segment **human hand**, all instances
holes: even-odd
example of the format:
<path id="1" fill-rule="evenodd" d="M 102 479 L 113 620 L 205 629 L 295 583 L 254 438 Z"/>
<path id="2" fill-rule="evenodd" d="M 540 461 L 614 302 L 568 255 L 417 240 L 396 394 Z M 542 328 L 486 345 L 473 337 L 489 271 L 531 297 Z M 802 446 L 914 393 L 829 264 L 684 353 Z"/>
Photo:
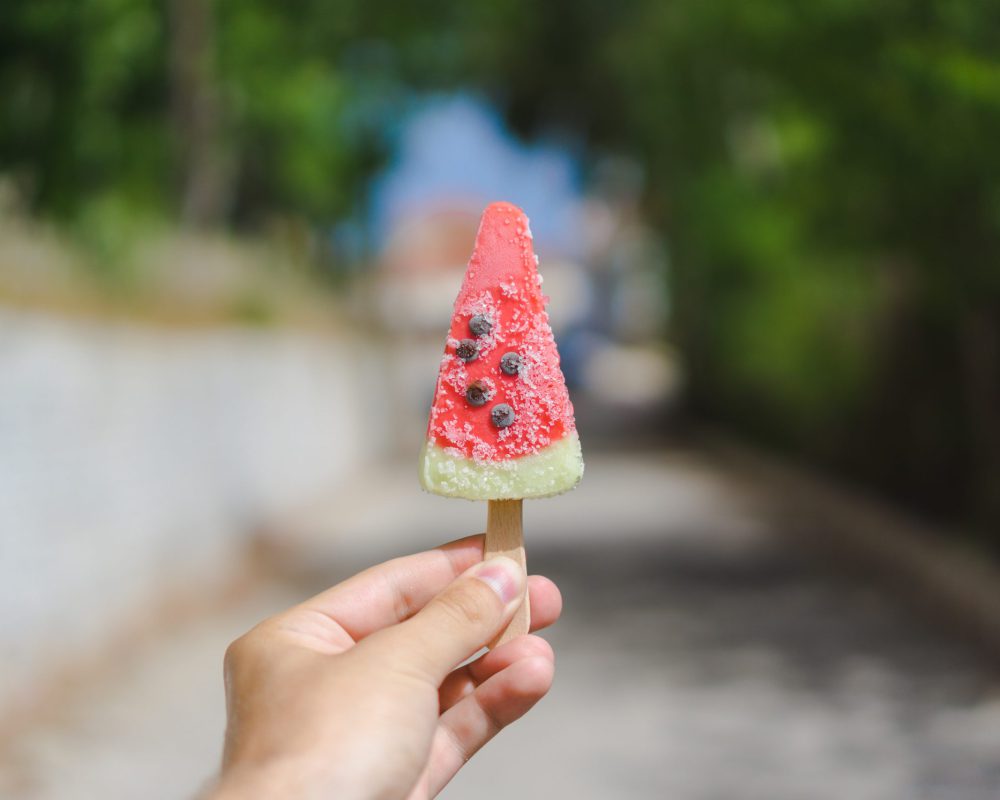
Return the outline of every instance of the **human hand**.
<path id="1" fill-rule="evenodd" d="M 462 539 L 436 549 L 377 565 L 293 608 L 264 621 L 229 646 L 225 661 L 228 723 L 221 778 L 210 796 L 213 800 L 236 798 L 384 798 L 418 800 L 435 797 L 471 756 L 503 728 L 527 712 L 550 689 L 555 658 L 547 641 L 532 635 L 519 636 L 462 667 L 455 668 L 493 638 L 511 618 L 521 599 L 525 577 L 514 561 L 503 558 L 482 562 L 483 536 Z M 549 579 L 533 575 L 528 580 L 533 631 L 551 625 L 562 611 L 559 591 Z"/>

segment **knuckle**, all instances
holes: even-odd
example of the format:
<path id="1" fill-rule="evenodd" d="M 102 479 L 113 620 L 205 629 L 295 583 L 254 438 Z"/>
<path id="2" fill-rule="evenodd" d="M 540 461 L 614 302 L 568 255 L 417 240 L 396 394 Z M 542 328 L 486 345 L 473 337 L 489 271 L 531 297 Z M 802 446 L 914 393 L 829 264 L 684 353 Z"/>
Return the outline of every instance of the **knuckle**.
<path id="1" fill-rule="evenodd" d="M 226 649 L 223 660 L 224 669 L 228 673 L 246 661 L 248 647 L 247 642 L 247 633 L 230 643 Z"/>
<path id="2" fill-rule="evenodd" d="M 460 624 L 467 626 L 480 627 L 492 622 L 497 613 L 496 607 L 498 602 L 489 588 L 480 582 L 473 579 L 456 585 L 452 590 L 441 596 L 440 603 L 442 610 Z"/>
<path id="3" fill-rule="evenodd" d="M 227 673 L 246 664 L 255 660 L 261 651 L 261 632 L 259 627 L 255 627 L 230 643 L 225 652 L 223 660 L 224 669 Z"/>

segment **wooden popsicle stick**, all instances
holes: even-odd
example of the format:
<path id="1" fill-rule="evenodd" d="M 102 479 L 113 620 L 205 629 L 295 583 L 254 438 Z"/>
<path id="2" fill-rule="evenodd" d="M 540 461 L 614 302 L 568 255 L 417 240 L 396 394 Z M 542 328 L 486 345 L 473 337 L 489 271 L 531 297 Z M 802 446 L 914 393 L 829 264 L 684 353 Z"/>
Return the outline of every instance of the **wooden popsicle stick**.
<path id="1" fill-rule="evenodd" d="M 484 548 L 484 560 L 499 555 L 507 556 L 517 562 L 526 572 L 526 561 L 523 537 L 522 512 L 522 500 L 488 500 L 488 514 Z M 488 646 L 491 649 L 529 631 L 530 617 L 529 603 L 526 585 L 523 601 L 506 629 Z"/>

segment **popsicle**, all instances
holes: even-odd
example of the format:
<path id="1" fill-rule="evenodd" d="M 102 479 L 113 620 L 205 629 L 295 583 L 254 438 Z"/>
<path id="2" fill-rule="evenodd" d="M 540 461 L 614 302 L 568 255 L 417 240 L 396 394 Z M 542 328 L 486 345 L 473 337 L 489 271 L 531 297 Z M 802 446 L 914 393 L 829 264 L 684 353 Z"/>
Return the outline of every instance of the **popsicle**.
<path id="1" fill-rule="evenodd" d="M 426 439 L 420 458 L 420 479 L 424 490 L 444 496 L 489 501 L 484 558 L 503 553 L 525 566 L 521 500 L 551 496 L 574 488 L 582 477 L 584 466 L 573 411 L 549 322 L 528 217 L 511 203 L 495 202 L 484 211 L 461 289 L 458 293 L 433 398 Z M 493 646 L 528 631 L 530 614 L 526 597 L 515 617 Z"/>

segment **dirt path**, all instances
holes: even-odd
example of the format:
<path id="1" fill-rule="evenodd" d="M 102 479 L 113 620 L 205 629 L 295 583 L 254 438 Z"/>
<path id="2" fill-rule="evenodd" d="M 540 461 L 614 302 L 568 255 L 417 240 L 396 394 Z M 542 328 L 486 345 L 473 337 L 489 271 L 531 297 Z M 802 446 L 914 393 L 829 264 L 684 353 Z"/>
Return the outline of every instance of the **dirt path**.
<path id="1" fill-rule="evenodd" d="M 564 590 L 565 618 L 548 634 L 558 656 L 556 687 L 539 708 L 480 754 L 444 794 L 451 798 L 649 798 L 682 800 L 985 800 L 1000 795 L 1000 697 L 994 677 L 970 649 L 861 580 L 839 573 L 775 535 L 765 509 L 779 497 L 750 493 L 701 454 L 589 455 L 587 481 L 576 493 L 527 507 L 530 568 L 552 576 Z M 387 464 L 292 525 L 283 581 L 261 587 L 238 608 L 173 633 L 144 649 L 54 719 L 22 736 L 0 780 L 0 795 L 24 798 L 175 798 L 189 796 L 216 766 L 222 723 L 219 665 L 224 644 L 254 621 L 364 564 L 481 528 L 482 507 L 418 494 L 410 464 Z"/>

